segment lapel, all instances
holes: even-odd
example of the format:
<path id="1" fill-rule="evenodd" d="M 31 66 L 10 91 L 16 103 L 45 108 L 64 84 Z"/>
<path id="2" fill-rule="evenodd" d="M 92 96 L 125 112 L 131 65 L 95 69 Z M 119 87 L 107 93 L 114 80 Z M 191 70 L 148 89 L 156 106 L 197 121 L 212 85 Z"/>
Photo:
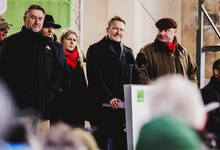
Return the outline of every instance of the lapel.
<path id="1" fill-rule="evenodd" d="M 124 50 L 125 52 L 125 47 L 121 41 L 120 45 L 121 49 L 121 54 L 119 58 L 113 47 L 110 43 L 107 38 L 107 37 L 108 36 L 104 37 L 104 39 L 103 39 L 105 43 L 104 44 L 108 45 L 106 48 L 107 55 L 113 60 L 113 62 L 117 63 L 117 65 L 121 65 L 122 60 L 121 60 L 123 56 L 125 56 Z"/>

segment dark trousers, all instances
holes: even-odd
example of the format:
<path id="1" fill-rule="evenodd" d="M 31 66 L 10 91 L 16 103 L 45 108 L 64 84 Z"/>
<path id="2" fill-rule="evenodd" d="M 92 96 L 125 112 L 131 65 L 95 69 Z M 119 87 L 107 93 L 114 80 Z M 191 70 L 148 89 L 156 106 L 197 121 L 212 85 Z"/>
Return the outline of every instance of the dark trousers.
<path id="1" fill-rule="evenodd" d="M 94 130 L 93 135 L 95 138 L 97 142 L 100 149 L 103 150 L 107 150 L 109 138 L 110 138 L 110 136 L 113 141 L 113 149 L 116 150 L 127 150 L 127 145 L 126 132 L 124 131 L 125 127 L 125 126 L 123 123 L 119 122 L 109 122 L 93 123 L 91 122 L 92 127 Z"/>

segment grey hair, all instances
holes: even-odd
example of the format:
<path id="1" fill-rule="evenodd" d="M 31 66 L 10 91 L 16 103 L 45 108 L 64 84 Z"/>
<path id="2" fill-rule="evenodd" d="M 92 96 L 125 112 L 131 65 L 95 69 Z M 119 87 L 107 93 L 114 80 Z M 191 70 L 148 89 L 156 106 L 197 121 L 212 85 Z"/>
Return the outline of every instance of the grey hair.
<path id="1" fill-rule="evenodd" d="M 201 94 L 198 88 L 197 89 L 197 85 L 181 75 L 168 75 L 157 79 L 154 83 L 153 86 L 154 90 L 152 90 L 152 95 L 151 99 L 149 103 L 151 110 L 152 116 L 155 117 L 160 116 L 166 114 L 171 114 L 176 115 L 184 120 L 190 125 L 196 129 L 200 130 L 201 129 L 205 126 L 206 120 L 207 119 L 205 107 L 202 100 Z"/>

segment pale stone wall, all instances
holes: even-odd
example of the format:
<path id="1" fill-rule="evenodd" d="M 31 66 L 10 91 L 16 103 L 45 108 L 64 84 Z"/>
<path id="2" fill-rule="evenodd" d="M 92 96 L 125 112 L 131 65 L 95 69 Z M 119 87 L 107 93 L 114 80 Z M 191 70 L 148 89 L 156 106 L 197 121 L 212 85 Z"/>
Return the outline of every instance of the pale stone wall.
<path id="1" fill-rule="evenodd" d="M 157 30 L 155 26 L 155 22 L 152 19 L 147 13 L 138 1 L 139 0 L 84 0 L 84 4 L 83 13 L 84 13 L 83 18 L 83 50 L 85 54 L 89 46 L 93 43 L 98 41 L 106 35 L 106 29 L 108 20 L 115 15 L 121 16 L 126 22 L 126 32 L 123 39 L 123 43 L 127 46 L 132 48 L 134 52 L 135 58 L 141 47 L 148 43 L 153 42 L 157 34 Z M 182 0 L 164 0 L 140 0 L 156 21 L 163 17 L 170 17 L 176 20 L 179 25 L 177 37 L 179 42 L 181 42 L 181 6 Z"/>
<path id="2" fill-rule="evenodd" d="M 123 43 L 129 47 L 133 48 L 135 58 L 141 47 L 148 43 L 153 42 L 156 36 L 157 32 L 154 21 L 144 9 L 138 1 L 139 0 L 84 0 L 83 17 L 83 50 L 85 54 L 89 46 L 90 45 L 98 41 L 106 35 L 106 31 L 107 23 L 110 18 L 115 15 L 121 16 L 126 22 L 126 32 L 124 36 Z M 196 43 L 197 37 L 196 37 L 198 26 L 198 0 L 140 0 L 141 2 L 156 21 L 163 17 L 170 17 L 177 21 L 178 25 L 178 29 L 177 36 L 178 42 L 189 51 L 196 61 Z M 212 28 L 207 19 L 204 19 L 204 27 L 203 46 L 209 46 L 220 43 L 219 39 Z M 214 23 L 216 24 L 218 29 L 220 28 L 220 14 L 219 12 L 220 0 L 206 0 L 204 6 L 213 19 Z M 205 57 L 205 78 L 208 80 L 212 75 L 212 65 L 215 60 L 220 57 L 220 53 L 208 52 Z"/>

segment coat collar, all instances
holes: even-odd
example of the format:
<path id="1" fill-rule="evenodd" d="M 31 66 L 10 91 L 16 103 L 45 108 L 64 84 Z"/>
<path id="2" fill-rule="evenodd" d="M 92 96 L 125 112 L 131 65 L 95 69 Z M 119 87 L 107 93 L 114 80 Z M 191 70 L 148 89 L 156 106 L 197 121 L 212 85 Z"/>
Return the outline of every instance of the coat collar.
<path id="1" fill-rule="evenodd" d="M 220 88 L 220 81 L 213 75 L 210 80 L 210 83 L 216 88 L 214 89 L 218 89 L 219 92 Z"/>
<path id="2" fill-rule="evenodd" d="M 22 27 L 22 33 L 30 40 L 32 40 L 36 42 L 39 40 L 42 41 L 52 41 L 52 38 L 44 36 L 41 32 L 34 32 L 31 30 L 27 29 L 25 25 L 23 26 Z"/>
<path id="3" fill-rule="evenodd" d="M 127 53 L 128 49 L 121 41 L 121 48 L 123 48 L 123 51 L 121 52 L 121 56 L 120 60 L 117 54 L 114 50 L 114 49 L 110 47 L 110 43 L 107 39 L 106 36 L 104 37 L 98 42 L 99 44 L 99 49 L 105 53 L 110 53 L 106 55 L 108 55 L 108 57 L 109 57 L 116 63 L 119 65 L 121 61 L 123 61 L 122 59 L 124 58 L 126 53 Z"/>
<path id="4" fill-rule="evenodd" d="M 108 43 L 109 46 L 111 51 L 115 53 L 116 53 L 110 41 L 111 40 L 108 36 L 107 34 L 105 37 L 107 39 Z M 122 42 L 120 41 L 121 54 L 120 55 L 119 59 L 121 60 L 122 55 L 124 51 L 124 46 Z"/>
<path id="5" fill-rule="evenodd" d="M 158 48 L 155 49 L 155 52 L 157 52 L 161 51 L 165 53 L 170 54 L 167 44 L 162 42 L 157 39 L 155 39 L 155 42 L 157 46 L 158 44 Z M 182 57 L 180 58 L 184 57 L 183 50 L 184 49 L 179 48 L 180 44 L 179 46 L 178 41 L 176 37 L 177 43 L 176 44 L 175 53 L 176 55 Z"/>

